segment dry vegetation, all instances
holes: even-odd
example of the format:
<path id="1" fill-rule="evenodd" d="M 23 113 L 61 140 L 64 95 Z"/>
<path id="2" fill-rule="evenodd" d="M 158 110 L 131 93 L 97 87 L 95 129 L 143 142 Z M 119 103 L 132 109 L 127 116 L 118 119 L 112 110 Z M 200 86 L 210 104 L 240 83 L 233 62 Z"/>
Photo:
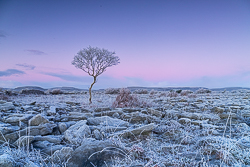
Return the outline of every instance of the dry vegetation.
<path id="1" fill-rule="evenodd" d="M 186 90 L 162 92 L 151 90 L 152 91 L 139 90 L 131 93 L 128 89 L 114 89 L 110 88 L 102 92 L 93 92 L 93 103 L 89 105 L 88 98 L 88 94 L 83 93 L 75 94 L 67 94 L 55 93 L 48 95 L 29 95 L 9 96 L 8 99 L 14 102 L 16 106 L 21 106 L 30 105 L 32 102 L 36 104 L 33 108 L 41 106 L 45 110 L 49 110 L 50 106 L 57 106 L 60 104 L 67 104 L 65 108 L 66 115 L 73 111 L 83 113 L 88 113 L 97 118 L 101 116 L 106 116 L 123 121 L 128 122 L 129 126 L 124 130 L 109 130 L 113 127 L 108 123 L 103 126 L 105 130 L 99 134 L 98 131 L 91 130 L 91 134 L 88 138 L 95 138 L 99 135 L 101 136 L 97 141 L 110 141 L 116 148 L 115 150 L 109 147 L 104 148 L 99 152 L 116 152 L 108 162 L 102 164 L 102 166 L 124 167 L 129 166 L 153 167 L 172 166 L 246 166 L 250 165 L 250 127 L 248 126 L 250 122 L 249 103 L 250 92 L 243 90 L 229 92 L 225 91 L 221 92 L 212 92 L 208 90 L 201 89 L 194 92 Z M 19 164 L 32 163 L 38 166 L 66 166 L 70 163 L 71 156 L 69 156 L 60 163 L 52 160 L 50 156 L 46 156 L 39 150 L 33 148 L 31 143 L 24 147 L 14 147 L 7 140 L 2 143 L 1 148 L 0 155 L 9 155 L 13 158 L 13 162 L 19 162 Z M 150 132 L 137 134 L 132 131 L 134 129 L 151 125 L 155 126 Z M 75 149 L 80 146 L 66 141 L 67 145 Z M 124 131 L 130 131 L 135 133 L 131 136 L 127 134 L 124 138 Z M 98 166 L 95 161 L 90 161 L 91 166 Z M 91 154 L 90 159 L 95 157 L 98 151 Z M 115 129 L 124 128 L 117 124 Z M 92 123 L 87 125 L 91 127 Z"/>

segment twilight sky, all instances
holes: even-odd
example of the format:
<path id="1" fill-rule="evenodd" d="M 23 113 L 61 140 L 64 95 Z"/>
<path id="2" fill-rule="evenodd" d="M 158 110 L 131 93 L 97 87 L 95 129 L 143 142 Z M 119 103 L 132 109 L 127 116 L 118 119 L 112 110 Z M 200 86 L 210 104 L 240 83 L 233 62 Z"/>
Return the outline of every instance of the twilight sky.
<path id="1" fill-rule="evenodd" d="M 0 87 L 39 86 L 46 88 L 61 86 L 72 86 L 85 89 L 89 87 L 93 79 L 81 70 L 71 65 L 74 56 L 80 50 L 89 46 L 103 48 L 116 52 L 116 56 L 120 56 L 120 64 L 109 68 L 98 78 L 98 82 L 94 85 L 93 89 L 113 87 L 144 86 L 166 87 L 171 86 L 202 86 L 210 88 L 236 86 L 250 87 L 250 0 L 244 0 L 149 0 L 54 0 L 0 0 Z"/>

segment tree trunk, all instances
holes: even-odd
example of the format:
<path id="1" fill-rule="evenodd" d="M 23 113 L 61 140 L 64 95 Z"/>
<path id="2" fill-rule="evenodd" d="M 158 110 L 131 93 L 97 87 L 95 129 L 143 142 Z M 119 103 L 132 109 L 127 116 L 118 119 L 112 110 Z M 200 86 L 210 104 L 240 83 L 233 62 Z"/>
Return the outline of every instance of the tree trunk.
<path id="1" fill-rule="evenodd" d="M 94 80 L 89 89 L 89 96 L 90 94 L 89 100 L 89 104 L 92 104 L 91 98 L 92 98 L 91 94 L 91 90 L 93 86 L 96 82 L 96 76 L 92 76 L 94 77 Z"/>

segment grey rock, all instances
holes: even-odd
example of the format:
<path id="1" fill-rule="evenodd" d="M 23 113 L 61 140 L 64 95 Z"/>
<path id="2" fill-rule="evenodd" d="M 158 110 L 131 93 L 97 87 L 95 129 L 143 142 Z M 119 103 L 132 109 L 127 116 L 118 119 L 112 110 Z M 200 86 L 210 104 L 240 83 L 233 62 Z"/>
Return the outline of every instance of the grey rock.
<path id="1" fill-rule="evenodd" d="M 37 126 L 41 124 L 48 123 L 49 123 L 49 120 L 45 118 L 45 117 L 40 114 L 37 115 L 33 117 L 29 120 L 29 125 L 32 126 Z"/>
<path id="2" fill-rule="evenodd" d="M 94 138 L 98 140 L 101 140 L 103 136 L 102 135 L 99 130 L 95 129 L 93 132 Z"/>
<path id="3" fill-rule="evenodd" d="M 10 115 L 7 119 L 6 117 L 3 121 L 6 123 L 8 123 L 18 125 L 20 121 L 21 122 L 27 123 L 29 119 L 33 117 L 33 115 L 31 114 L 14 114 Z"/>
<path id="4" fill-rule="evenodd" d="M 139 135 L 148 135 L 151 131 L 152 133 L 152 130 L 157 126 L 153 123 L 150 124 L 146 125 L 145 125 L 138 128 L 136 128 L 131 130 L 127 130 L 120 132 L 122 133 L 122 137 L 131 137 Z"/>
<path id="5" fill-rule="evenodd" d="M 0 103 L 0 111 L 6 111 L 15 109 L 15 107 L 12 102 L 8 102 L 2 101 L 2 103 Z"/>
<path id="6" fill-rule="evenodd" d="M 67 124 L 65 123 L 59 123 L 58 126 L 60 133 L 64 133 L 67 129 Z"/>
<path id="7" fill-rule="evenodd" d="M 10 155 L 5 153 L 2 155 L 0 155 L 0 166 L 3 167 L 14 167 L 15 162 L 14 161 L 13 157 Z"/>
<path id="8" fill-rule="evenodd" d="M 57 136 L 53 135 L 47 135 L 45 136 L 35 136 L 34 141 L 47 141 L 51 143 L 58 144 L 60 144 L 61 143 L 63 139 L 63 135 L 55 135 Z"/>
<path id="9" fill-rule="evenodd" d="M 64 133 L 64 135 L 65 139 L 74 144 L 81 144 L 83 139 L 89 137 L 90 137 L 91 133 L 90 129 L 86 123 L 88 122 L 85 120 L 83 120 L 76 123 L 76 124 L 68 128 Z"/>
<path id="10" fill-rule="evenodd" d="M 161 111 L 153 109 L 154 108 L 149 108 L 147 112 L 152 115 L 157 117 L 161 118 L 163 114 L 162 113 Z"/>
<path id="11" fill-rule="evenodd" d="M 56 107 L 54 106 L 50 106 L 50 108 L 47 112 L 48 115 L 56 115 Z"/>
<path id="12" fill-rule="evenodd" d="M 180 118 L 179 121 L 179 123 L 184 125 L 187 124 L 191 123 L 191 120 L 188 118 Z"/>
<path id="13" fill-rule="evenodd" d="M 75 121 L 86 120 L 91 117 L 93 117 L 92 114 L 88 113 L 73 112 L 69 112 L 68 114 L 70 114 L 66 116 L 69 122 L 70 121 Z"/>
<path id="14" fill-rule="evenodd" d="M 18 126 L 12 126 L 9 124 L 4 123 L 0 123 L 0 133 L 4 135 L 7 134 L 14 132 L 20 129 L 20 127 Z"/>
<path id="15" fill-rule="evenodd" d="M 225 109 L 220 107 L 216 107 L 212 108 L 212 111 L 218 114 L 219 112 L 221 114 L 222 113 L 226 110 Z"/>
<path id="16" fill-rule="evenodd" d="M 41 167 L 39 165 L 31 161 L 29 161 L 23 166 L 26 167 Z"/>
<path id="17" fill-rule="evenodd" d="M 96 166 L 100 166 L 104 165 L 104 161 L 107 162 L 111 161 L 111 158 L 116 155 L 117 156 L 119 156 L 119 152 L 118 148 L 116 151 L 115 147 L 116 148 L 111 142 L 106 140 L 107 141 L 96 140 L 92 138 L 87 138 L 85 139 L 84 139 L 81 146 L 77 148 L 76 149 L 72 154 L 72 157 L 67 165 L 69 167 L 90 167 L 94 166 L 89 162 L 91 162 Z"/>
<path id="18" fill-rule="evenodd" d="M 95 126 L 99 125 L 114 126 L 114 127 L 119 126 L 129 126 L 129 123 L 125 121 L 115 118 L 112 118 L 108 116 L 103 116 L 101 117 L 89 118 L 87 119 L 87 123 L 90 125 L 97 125 Z"/>
<path id="19" fill-rule="evenodd" d="M 14 142 L 15 147 L 16 146 L 20 146 L 21 147 L 29 145 L 33 142 L 35 137 L 33 136 L 21 136 L 18 140 Z"/>
<path id="20" fill-rule="evenodd" d="M 26 135 L 30 136 L 45 135 L 51 134 L 53 130 L 56 126 L 55 124 L 47 123 L 46 124 L 42 124 L 38 126 L 31 126 L 19 131 L 14 132 L 9 134 L 4 135 L 4 139 L 0 134 L 0 140 L 4 140 L 5 139 L 11 143 L 15 142 L 20 136 L 28 136 Z"/>
<path id="21" fill-rule="evenodd" d="M 60 164 L 61 164 L 61 165 L 65 163 L 71 158 L 72 158 L 73 149 L 70 147 L 63 147 L 62 149 L 55 151 L 51 157 L 51 158 L 53 162 L 53 163 Z"/>
<path id="22" fill-rule="evenodd" d="M 65 146 L 61 145 L 55 145 L 55 144 L 45 140 L 46 141 L 39 141 L 33 142 L 33 146 L 38 149 L 39 149 L 44 153 L 49 154 L 47 155 L 51 155 L 56 151 L 61 149 Z"/>

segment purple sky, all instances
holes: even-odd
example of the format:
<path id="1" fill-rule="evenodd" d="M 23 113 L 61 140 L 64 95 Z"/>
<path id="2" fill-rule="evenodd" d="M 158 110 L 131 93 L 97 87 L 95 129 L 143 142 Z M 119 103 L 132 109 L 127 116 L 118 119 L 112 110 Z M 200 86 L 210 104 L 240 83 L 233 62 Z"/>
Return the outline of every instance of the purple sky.
<path id="1" fill-rule="evenodd" d="M 94 89 L 113 87 L 142 86 L 155 86 L 159 87 L 178 86 L 202 86 L 211 88 L 218 87 L 239 86 L 250 87 L 250 0 L 191 0 L 187 1 L 179 0 L 115 0 L 111 1 L 87 0 L 83 1 L 49 0 L 0 0 L 0 87 L 37 86 L 47 88 L 59 86 L 72 86 L 80 88 L 88 88 L 93 79 L 81 70 L 74 67 L 71 63 L 75 54 L 81 49 L 89 46 L 103 48 L 116 52 L 116 56 L 120 56 L 120 64 L 110 68 L 98 78 L 98 82 L 94 85 Z"/>

